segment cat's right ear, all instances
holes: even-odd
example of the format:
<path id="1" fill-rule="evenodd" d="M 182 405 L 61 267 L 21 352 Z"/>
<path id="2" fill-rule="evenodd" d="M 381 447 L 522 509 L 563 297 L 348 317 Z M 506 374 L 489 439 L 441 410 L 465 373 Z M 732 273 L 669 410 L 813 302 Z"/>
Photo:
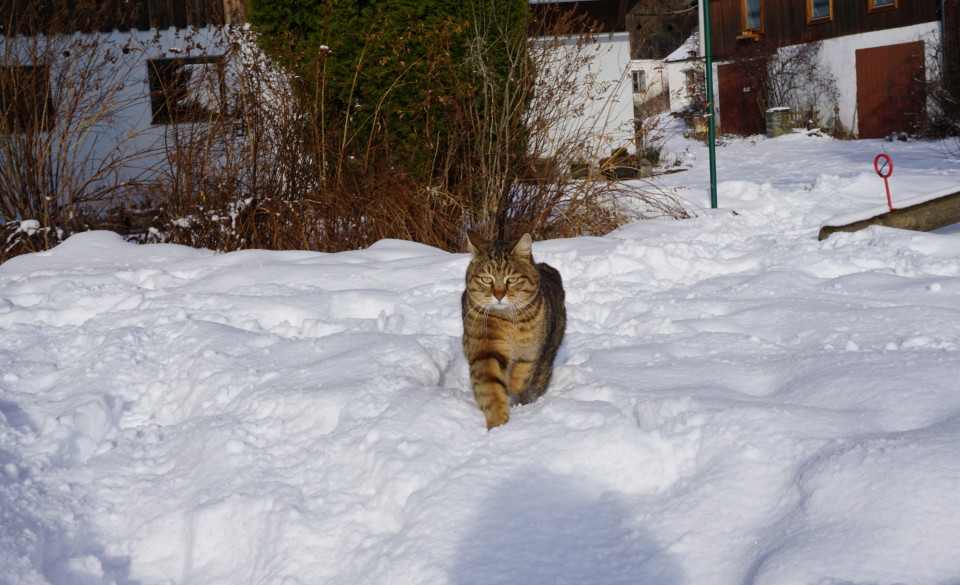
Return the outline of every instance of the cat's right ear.
<path id="1" fill-rule="evenodd" d="M 525 233 L 514 245 L 511 251 L 513 255 L 524 258 L 532 259 L 532 238 L 529 233 Z"/>
<path id="2" fill-rule="evenodd" d="M 467 245 L 470 253 L 475 256 L 479 255 L 484 243 L 478 234 L 472 230 L 468 229 L 466 232 L 467 236 Z"/>

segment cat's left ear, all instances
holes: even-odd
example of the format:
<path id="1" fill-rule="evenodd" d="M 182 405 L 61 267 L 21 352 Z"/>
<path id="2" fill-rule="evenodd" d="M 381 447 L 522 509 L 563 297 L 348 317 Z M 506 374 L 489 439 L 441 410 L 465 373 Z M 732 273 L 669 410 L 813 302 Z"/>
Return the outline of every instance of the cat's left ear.
<path id="1" fill-rule="evenodd" d="M 469 229 L 466 230 L 468 251 L 474 256 L 478 256 L 485 247 L 485 243 L 475 231 Z"/>
<path id="2" fill-rule="evenodd" d="M 532 238 L 530 234 L 526 233 L 516 243 L 511 251 L 513 255 L 529 259 L 532 259 Z"/>

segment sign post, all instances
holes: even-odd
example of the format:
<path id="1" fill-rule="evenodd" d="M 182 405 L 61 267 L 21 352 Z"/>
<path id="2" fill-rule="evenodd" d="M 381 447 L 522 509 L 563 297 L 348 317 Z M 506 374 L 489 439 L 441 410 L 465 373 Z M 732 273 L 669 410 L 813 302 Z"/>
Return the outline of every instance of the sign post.
<path id="1" fill-rule="evenodd" d="M 874 167 L 877 174 L 883 178 L 885 184 L 888 207 L 891 211 L 895 210 L 892 204 L 888 178 L 892 175 L 893 169 L 893 164 L 891 158 L 885 154 L 878 154 L 874 161 Z"/>
<path id="2" fill-rule="evenodd" d="M 702 0 L 699 4 L 701 11 L 702 21 L 701 25 L 704 32 L 703 46 L 706 92 L 706 113 L 708 124 L 708 148 L 711 208 L 715 210 L 718 206 L 716 164 L 716 147 L 715 142 L 716 122 L 715 118 L 716 114 L 715 99 L 713 91 L 713 65 L 711 41 L 710 0 Z"/>

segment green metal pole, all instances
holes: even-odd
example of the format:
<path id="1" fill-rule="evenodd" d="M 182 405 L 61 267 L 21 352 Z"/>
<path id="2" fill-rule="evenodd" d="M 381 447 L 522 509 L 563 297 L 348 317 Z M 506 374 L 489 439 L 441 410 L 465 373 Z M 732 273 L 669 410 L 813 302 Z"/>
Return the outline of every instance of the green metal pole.
<path id="1" fill-rule="evenodd" d="M 718 207 L 717 190 L 715 134 L 716 130 L 715 123 L 715 104 L 713 88 L 713 64 L 711 42 L 710 7 L 710 0 L 700 0 L 703 10 L 703 23 L 705 70 L 707 112 L 709 164 L 711 199 L 711 208 L 715 209 Z"/>

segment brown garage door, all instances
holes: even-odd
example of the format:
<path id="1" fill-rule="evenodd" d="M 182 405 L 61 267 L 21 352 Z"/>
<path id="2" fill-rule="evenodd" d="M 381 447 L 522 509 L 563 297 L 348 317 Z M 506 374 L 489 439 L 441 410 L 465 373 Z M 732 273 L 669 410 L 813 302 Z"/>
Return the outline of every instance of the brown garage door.
<path id="1" fill-rule="evenodd" d="M 894 132 L 908 132 L 916 129 L 924 111 L 925 93 L 924 88 L 925 70 L 923 41 L 856 50 L 857 98 L 857 110 L 860 138 L 882 138 Z"/>
<path id="2" fill-rule="evenodd" d="M 746 135 L 761 134 L 765 132 L 765 118 L 758 105 L 756 84 L 749 74 L 738 68 L 736 63 L 718 66 L 718 106 L 721 125 L 723 133 Z"/>

